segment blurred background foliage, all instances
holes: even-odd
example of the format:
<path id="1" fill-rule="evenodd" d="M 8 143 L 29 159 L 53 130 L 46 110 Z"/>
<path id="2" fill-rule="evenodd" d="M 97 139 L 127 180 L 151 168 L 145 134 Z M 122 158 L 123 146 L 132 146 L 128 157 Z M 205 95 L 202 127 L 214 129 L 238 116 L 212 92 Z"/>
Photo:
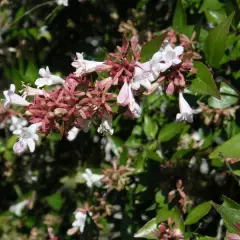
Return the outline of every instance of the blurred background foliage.
<path id="1" fill-rule="evenodd" d="M 84 1 L 70 0 L 68 7 L 58 6 L 55 1 L 21 0 L 1 0 L 0 5 L 0 89 L 6 89 L 12 81 L 20 90 L 22 83 L 33 84 L 37 77 L 39 68 L 49 66 L 51 71 L 64 77 L 73 71 L 71 64 L 76 52 L 84 52 L 87 59 L 103 60 L 108 52 L 114 51 L 117 45 L 121 45 L 123 35 L 138 35 L 140 43 L 145 43 L 164 29 L 173 28 L 179 33 L 183 33 L 190 38 L 195 30 L 198 51 L 204 58 L 203 47 L 209 30 L 221 23 L 231 12 L 235 11 L 230 33 L 227 38 L 227 49 L 221 63 L 221 67 L 211 69 L 214 78 L 220 89 L 222 100 L 205 96 L 201 97 L 204 111 L 197 117 L 192 125 L 172 122 L 178 110 L 178 100 L 158 93 L 142 99 L 143 114 L 137 121 L 120 116 L 114 119 L 114 136 L 99 136 L 94 128 L 88 133 L 80 132 L 75 142 L 69 142 L 55 133 L 42 140 L 41 144 L 34 153 L 18 157 L 13 154 L 12 147 L 16 138 L 12 136 L 7 128 L 0 129 L 0 190 L 1 194 L 0 207 L 0 235 L 3 240 L 47 239 L 47 227 L 53 227 L 59 239 L 132 239 L 134 234 L 149 220 L 157 216 L 158 222 L 165 221 L 163 212 L 183 221 L 194 206 L 211 200 L 217 203 L 222 203 L 222 194 L 240 203 L 239 184 L 239 163 L 230 165 L 217 156 L 210 159 L 209 155 L 215 147 L 240 133 L 240 115 L 238 110 L 240 79 L 240 37 L 239 32 L 240 4 L 238 0 L 185 0 L 181 1 L 169 0 L 88 0 Z M 100 212 L 100 231 L 88 224 L 84 238 L 78 235 L 69 237 L 65 234 L 71 226 L 75 209 L 82 206 L 86 201 L 90 205 L 98 206 L 99 202 L 97 195 L 98 190 L 87 189 L 80 174 L 88 167 L 99 173 L 104 169 L 112 168 L 112 161 L 117 161 L 119 166 L 129 166 L 134 169 L 121 191 L 113 190 L 107 196 L 105 200 L 114 212 L 108 216 Z M 220 217 L 216 211 L 211 209 L 203 219 L 197 219 L 190 224 L 185 224 L 187 236 L 195 239 L 201 236 L 211 236 L 215 240 L 219 225 Z M 183 181 L 184 190 L 190 202 L 185 212 L 177 212 L 179 195 L 168 205 L 168 193 L 175 188 L 179 179 Z M 9 212 L 10 206 L 27 198 L 31 201 L 20 216 Z M 196 98 L 191 95 L 190 102 L 196 103 Z M 191 158 L 196 160 L 193 168 L 190 163 Z M 1 119 L 5 114 L 1 109 Z"/>

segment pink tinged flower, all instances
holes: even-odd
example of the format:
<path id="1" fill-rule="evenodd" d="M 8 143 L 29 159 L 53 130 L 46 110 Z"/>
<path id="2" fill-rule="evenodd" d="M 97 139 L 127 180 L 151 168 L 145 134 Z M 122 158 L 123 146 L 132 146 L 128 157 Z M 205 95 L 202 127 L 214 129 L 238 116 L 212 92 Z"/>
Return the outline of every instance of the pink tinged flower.
<path id="1" fill-rule="evenodd" d="M 130 97 L 129 109 L 132 114 L 134 118 L 139 118 L 141 114 L 142 110 L 141 108 L 135 100 L 133 96 L 133 94 L 131 94 Z"/>
<path id="2" fill-rule="evenodd" d="M 186 121 L 190 123 L 194 122 L 193 121 L 193 114 L 197 114 L 201 112 L 201 110 L 196 110 L 192 109 L 188 103 L 184 98 L 182 92 L 180 92 L 179 95 L 179 103 L 180 113 L 177 114 L 176 119 L 178 121 Z"/>
<path id="3" fill-rule="evenodd" d="M 129 84 L 125 81 L 117 97 L 117 101 L 119 104 L 119 105 L 123 106 L 127 106 L 130 102 L 130 97 L 132 94 L 131 88 L 129 88 Z"/>
<path id="4" fill-rule="evenodd" d="M 169 43 L 164 49 L 162 53 L 162 55 L 163 61 L 164 61 L 169 64 L 174 66 L 175 65 L 179 64 L 180 62 L 181 64 L 181 59 L 180 61 L 179 56 L 183 53 L 184 49 L 182 46 L 178 46 L 174 48 L 173 49 Z"/>
<path id="5" fill-rule="evenodd" d="M 90 73 L 95 71 L 97 67 L 99 70 L 103 70 L 104 69 L 104 65 L 103 62 L 99 62 L 95 61 L 85 60 L 83 56 L 83 53 L 76 53 L 77 57 L 72 64 L 73 67 L 76 68 L 76 72 L 75 73 L 78 77 L 85 73 Z"/>
<path id="6" fill-rule="evenodd" d="M 76 138 L 78 134 L 81 130 L 78 128 L 74 126 L 74 127 L 69 130 L 68 133 L 67 137 L 68 141 L 74 141 Z"/>
<path id="7" fill-rule="evenodd" d="M 95 174 L 93 174 L 91 170 L 87 168 L 83 174 L 82 175 L 82 176 L 86 182 L 86 185 L 90 188 L 94 187 L 92 186 L 100 187 L 102 184 L 101 180 L 103 177 L 103 175 Z"/>
<path id="8" fill-rule="evenodd" d="M 170 81 L 167 87 L 166 92 L 168 96 L 174 95 L 173 94 L 175 88 L 174 83 L 173 81 Z"/>
<path id="9" fill-rule="evenodd" d="M 227 233 L 226 235 L 227 239 L 232 240 L 240 240 L 240 235 L 231 233 Z"/>
<path id="10" fill-rule="evenodd" d="M 26 119 L 17 117 L 15 116 L 11 116 L 11 124 L 9 128 L 12 132 L 16 130 L 20 129 L 26 126 L 28 122 L 27 121 Z"/>
<path id="11" fill-rule="evenodd" d="M 72 224 L 73 228 L 74 227 L 80 228 L 79 229 L 81 233 L 84 231 L 85 223 L 87 216 L 87 214 L 83 212 L 79 211 L 78 211 L 76 212 L 75 213 L 75 220 Z"/>
<path id="12" fill-rule="evenodd" d="M 11 84 L 9 90 L 5 90 L 3 93 L 5 97 L 4 107 L 7 108 L 9 108 L 11 104 L 19 106 L 27 106 L 31 104 L 23 98 L 17 94 L 15 94 L 15 90 L 16 88 L 14 84 Z"/>
<path id="13" fill-rule="evenodd" d="M 42 78 L 38 78 L 35 82 L 35 85 L 39 88 L 43 87 L 44 86 L 49 86 L 59 84 L 64 84 L 64 80 L 58 76 L 54 75 L 52 75 L 49 69 L 49 67 L 46 67 L 46 69 L 42 68 L 39 70 L 39 74 L 41 77 Z"/>
<path id="14" fill-rule="evenodd" d="M 25 127 L 21 129 L 17 130 L 14 131 L 13 134 L 19 136 L 18 142 L 14 144 L 13 149 L 16 154 L 20 154 L 26 151 L 27 147 L 29 148 L 30 152 L 34 152 L 35 148 L 35 141 L 38 141 L 39 137 L 37 134 L 38 131 L 41 126 L 41 123 L 36 123 L 29 126 L 30 127 Z"/>
<path id="15" fill-rule="evenodd" d="M 136 102 L 133 95 L 132 90 L 132 84 L 127 84 L 127 82 L 125 82 L 121 89 L 117 98 L 117 102 L 122 106 L 129 106 L 129 109 L 134 118 L 136 118 L 140 117 L 141 113 L 141 109 L 139 105 Z"/>

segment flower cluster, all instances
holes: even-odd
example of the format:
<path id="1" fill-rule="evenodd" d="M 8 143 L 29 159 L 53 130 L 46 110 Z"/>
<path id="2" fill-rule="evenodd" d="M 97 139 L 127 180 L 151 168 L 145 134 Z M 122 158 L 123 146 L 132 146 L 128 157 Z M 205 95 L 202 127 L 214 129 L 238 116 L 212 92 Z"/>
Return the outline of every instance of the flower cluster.
<path id="1" fill-rule="evenodd" d="M 24 117 L 28 120 L 31 125 L 27 127 L 25 123 L 21 129 L 15 128 L 13 133 L 19 136 L 19 140 L 14 146 L 14 151 L 18 154 L 25 152 L 29 148 L 32 153 L 35 148 L 35 144 L 39 138 L 37 133 L 47 135 L 54 131 L 60 132 L 62 136 L 66 136 L 69 141 L 73 141 L 81 130 L 87 132 L 90 126 L 100 123 L 97 131 L 102 134 L 113 134 L 112 121 L 113 117 L 116 112 L 112 109 L 117 105 L 121 106 L 120 112 L 125 112 L 125 114 L 134 118 L 138 118 L 141 114 L 141 109 L 140 105 L 136 100 L 144 93 L 151 93 L 158 87 L 166 85 L 166 90 L 167 94 L 172 94 L 176 89 L 179 93 L 179 102 L 180 112 L 176 118 L 179 121 L 193 122 L 193 114 L 199 113 L 199 110 L 193 110 L 183 96 L 183 92 L 185 84 L 184 73 L 195 72 L 192 62 L 195 56 L 192 42 L 185 36 L 180 37 L 181 46 L 174 46 L 176 40 L 174 36 L 174 32 L 170 31 L 166 37 L 170 40 L 165 40 L 160 49 L 152 57 L 148 62 L 140 62 L 141 56 L 141 52 L 136 35 L 129 41 L 123 37 L 123 44 L 116 53 L 110 53 L 104 62 L 98 62 L 84 59 L 83 54 L 78 53 L 71 65 L 76 69 L 64 79 L 51 73 L 48 67 L 39 69 L 39 77 L 35 82 L 37 89 L 26 85 L 22 91 L 22 96 L 16 93 L 15 85 L 11 84 L 10 89 L 4 92 L 5 100 L 4 105 L 6 109 L 13 105 L 21 106 L 25 108 Z M 184 47 L 188 50 L 184 53 Z M 102 79 L 103 74 L 106 78 Z"/>

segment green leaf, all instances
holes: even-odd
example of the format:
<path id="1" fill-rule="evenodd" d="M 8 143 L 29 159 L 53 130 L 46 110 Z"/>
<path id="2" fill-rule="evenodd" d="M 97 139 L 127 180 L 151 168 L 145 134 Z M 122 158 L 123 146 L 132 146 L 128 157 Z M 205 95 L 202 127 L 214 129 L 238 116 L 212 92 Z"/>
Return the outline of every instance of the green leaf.
<path id="1" fill-rule="evenodd" d="M 206 10 L 204 11 L 208 22 L 211 23 L 215 24 L 219 24 L 227 17 L 226 13 L 224 9 L 221 9 L 217 10 Z"/>
<path id="2" fill-rule="evenodd" d="M 161 158 L 160 157 L 156 152 L 148 150 L 145 150 L 144 153 L 144 158 L 152 159 L 153 160 L 158 162 L 162 162 L 164 160 Z"/>
<path id="3" fill-rule="evenodd" d="M 240 211 L 240 204 L 237 203 L 229 198 L 225 196 L 223 196 L 223 198 L 224 202 L 223 202 L 222 206 L 227 207 L 233 208 Z"/>
<path id="4" fill-rule="evenodd" d="M 187 22 L 185 12 L 183 7 L 182 2 L 181 0 L 178 0 L 177 3 L 174 14 L 173 21 L 173 27 L 175 28 L 179 28 L 180 26 L 180 28 L 187 25 Z"/>
<path id="5" fill-rule="evenodd" d="M 185 124 L 176 122 L 172 123 L 171 123 L 164 126 L 161 130 L 158 136 L 158 140 L 162 141 L 160 142 L 164 142 L 168 141 L 177 135 L 180 134 L 185 126 Z"/>
<path id="6" fill-rule="evenodd" d="M 212 203 L 213 207 L 217 210 L 223 219 L 227 229 L 230 233 L 237 233 L 237 230 L 234 224 L 240 222 L 240 211 L 235 209 L 219 205 L 215 203 Z"/>
<path id="7" fill-rule="evenodd" d="M 224 55 L 226 47 L 227 37 L 227 36 L 229 32 L 229 28 L 231 24 L 234 14 L 233 12 L 230 16 L 223 21 L 216 27 L 210 31 L 208 36 L 204 44 L 204 51 L 207 61 L 212 67 L 219 68 L 220 66 L 220 62 Z"/>
<path id="8" fill-rule="evenodd" d="M 167 34 L 167 30 L 166 32 L 156 37 L 152 40 L 148 42 L 142 47 L 141 54 L 141 62 L 144 62 L 150 60 L 150 59 L 153 55 L 155 53 L 159 50 Z"/>
<path id="9" fill-rule="evenodd" d="M 184 223 L 186 225 L 190 225 L 196 223 L 202 218 L 210 211 L 211 207 L 211 203 L 209 202 L 205 202 L 197 206 L 188 214 L 186 219 Z"/>
<path id="10" fill-rule="evenodd" d="M 134 235 L 135 238 L 141 238 L 152 239 L 156 239 L 156 236 L 153 235 L 153 233 L 157 228 L 156 218 L 154 218 L 148 222 L 136 233 Z"/>
<path id="11" fill-rule="evenodd" d="M 218 10 L 222 8 L 223 8 L 223 4 L 221 3 L 217 0 L 204 0 L 202 5 L 200 9 L 200 12 L 210 9 L 214 10 Z"/>
<path id="12" fill-rule="evenodd" d="M 203 236 L 205 237 L 200 237 L 197 239 L 202 240 L 216 240 L 216 238 L 207 236 Z"/>
<path id="13" fill-rule="evenodd" d="M 18 138 L 18 137 L 14 135 L 12 136 L 8 139 L 6 147 L 9 149 L 12 149 L 14 144 L 15 144 Z"/>
<path id="14" fill-rule="evenodd" d="M 157 133 L 158 129 L 158 125 L 153 119 L 148 116 L 145 116 L 144 119 L 144 124 L 143 128 L 146 135 L 147 136 L 152 138 L 153 139 L 154 139 Z"/>
<path id="15" fill-rule="evenodd" d="M 29 65 L 28 63 L 27 69 L 25 73 L 24 80 L 25 83 L 34 83 L 38 76 L 38 70 L 36 66 L 37 65 L 32 64 L 34 63 L 29 62 Z"/>
<path id="16" fill-rule="evenodd" d="M 210 107 L 215 108 L 221 109 L 229 107 L 234 104 L 236 104 L 238 100 L 238 96 L 236 92 L 229 86 L 225 83 L 223 82 L 221 83 L 220 92 L 221 96 L 221 100 L 215 99 L 217 98 L 212 97 L 208 99 L 208 103 Z"/>
<path id="17" fill-rule="evenodd" d="M 197 70 L 197 78 L 193 80 L 192 84 L 190 88 L 192 92 L 205 95 L 209 95 L 217 98 L 220 99 L 220 94 L 218 90 L 212 75 L 207 67 L 207 66 L 200 62 L 194 62 L 194 66 Z"/>
<path id="18" fill-rule="evenodd" d="M 240 139 L 240 134 L 238 134 L 236 135 L 221 145 L 216 148 L 209 156 L 209 158 L 213 158 L 212 159 L 221 157 L 226 158 L 226 157 L 233 158 L 240 158 L 240 149 L 239 145 Z"/>
<path id="19" fill-rule="evenodd" d="M 64 200 L 61 196 L 59 192 L 56 192 L 56 193 L 50 196 L 45 198 L 47 202 L 51 208 L 57 211 L 60 210 L 64 202 Z"/>
<path id="20" fill-rule="evenodd" d="M 181 213 L 176 207 L 170 210 L 164 208 L 159 210 L 157 213 L 157 223 L 160 223 L 166 221 L 170 218 L 171 218 L 179 229 L 183 232 L 184 232 L 185 228 L 183 221 L 183 218 Z"/>

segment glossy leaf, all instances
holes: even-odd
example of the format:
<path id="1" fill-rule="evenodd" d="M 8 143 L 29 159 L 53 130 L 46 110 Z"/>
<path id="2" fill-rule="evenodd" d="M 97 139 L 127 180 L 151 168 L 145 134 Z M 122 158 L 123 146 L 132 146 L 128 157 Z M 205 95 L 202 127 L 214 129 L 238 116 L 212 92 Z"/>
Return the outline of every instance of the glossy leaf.
<path id="1" fill-rule="evenodd" d="M 46 200 L 47 202 L 51 208 L 57 211 L 60 210 L 64 202 L 64 199 L 61 197 L 60 192 L 59 194 L 58 192 L 48 197 L 46 197 Z"/>
<path id="2" fill-rule="evenodd" d="M 209 98 L 208 101 L 209 106 L 213 108 L 218 108 L 220 109 L 229 107 L 234 104 L 236 104 L 238 100 L 238 96 L 236 92 L 229 86 L 225 83 L 223 81 L 221 84 L 220 90 L 221 100 L 217 99 L 213 97 Z"/>
<path id="3" fill-rule="evenodd" d="M 179 28 L 180 26 L 180 28 L 187 25 L 186 15 L 182 4 L 182 0 L 178 0 L 177 3 L 174 14 L 173 21 L 173 27 L 175 28 Z"/>
<path id="4" fill-rule="evenodd" d="M 225 196 L 223 196 L 223 198 L 224 202 L 223 202 L 222 206 L 233 208 L 240 211 L 240 204 L 237 203 L 229 198 Z"/>
<path id="5" fill-rule="evenodd" d="M 214 80 L 212 75 L 207 67 L 207 66 L 202 63 L 198 62 L 194 62 L 194 66 L 197 70 L 197 78 L 193 80 L 191 87 L 190 86 L 191 91 L 198 94 L 209 95 L 217 98 L 220 99 L 220 94 Z"/>
<path id="6" fill-rule="evenodd" d="M 142 47 L 141 54 L 141 62 L 144 62 L 150 60 L 154 53 L 156 53 L 160 48 L 166 36 L 167 32 L 166 32 L 162 34 L 158 36 L 157 36 L 152 40 L 148 42 Z"/>
<path id="7" fill-rule="evenodd" d="M 238 134 L 236 135 L 216 148 L 209 156 L 209 157 L 213 159 L 214 158 L 224 157 L 225 159 L 226 157 L 233 158 L 240 158 L 240 149 L 239 145 L 240 139 L 240 134 Z"/>
<path id="8" fill-rule="evenodd" d="M 168 141 L 176 136 L 180 134 L 185 126 L 185 124 L 181 123 L 173 122 L 175 123 L 172 123 L 168 124 L 162 128 L 158 136 L 158 140 L 161 140 L 159 141 L 164 142 Z"/>
<path id="9" fill-rule="evenodd" d="M 157 229 L 157 225 L 156 218 L 154 218 L 148 222 L 136 233 L 134 235 L 135 238 L 141 238 L 152 239 L 156 239 L 156 235 L 155 237 L 152 233 Z"/>
<path id="10" fill-rule="evenodd" d="M 196 223 L 202 218 L 210 211 L 211 207 L 211 203 L 209 202 L 205 202 L 197 206 L 188 214 L 186 219 L 184 223 L 186 225 L 190 225 Z"/>
<path id="11" fill-rule="evenodd" d="M 145 136 L 152 137 L 150 138 L 154 139 L 157 133 L 158 129 L 158 124 L 152 119 L 148 116 L 145 116 L 144 119 L 144 126 L 143 126 L 145 134 L 147 135 Z"/>
<path id="12" fill-rule="evenodd" d="M 240 222 L 240 211 L 235 209 L 231 208 L 216 204 L 217 203 L 212 203 L 212 204 L 214 207 L 219 213 L 223 219 L 227 229 L 230 233 L 237 233 L 237 230 L 234 224 Z"/>
<path id="13" fill-rule="evenodd" d="M 234 14 L 232 14 L 222 22 L 216 27 L 210 31 L 208 36 L 204 44 L 204 51 L 207 61 L 212 67 L 219 68 L 220 66 L 220 62 L 224 55 L 226 47 L 227 36 L 229 32 L 229 28 L 231 24 Z"/>

